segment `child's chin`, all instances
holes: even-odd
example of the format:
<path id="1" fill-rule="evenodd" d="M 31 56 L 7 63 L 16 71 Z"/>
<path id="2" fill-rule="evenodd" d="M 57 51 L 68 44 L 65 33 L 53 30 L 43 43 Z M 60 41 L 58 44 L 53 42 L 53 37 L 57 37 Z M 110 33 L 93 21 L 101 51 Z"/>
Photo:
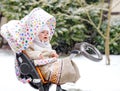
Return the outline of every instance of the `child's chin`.
<path id="1" fill-rule="evenodd" d="M 49 40 L 44 40 L 42 41 L 47 42 Z"/>

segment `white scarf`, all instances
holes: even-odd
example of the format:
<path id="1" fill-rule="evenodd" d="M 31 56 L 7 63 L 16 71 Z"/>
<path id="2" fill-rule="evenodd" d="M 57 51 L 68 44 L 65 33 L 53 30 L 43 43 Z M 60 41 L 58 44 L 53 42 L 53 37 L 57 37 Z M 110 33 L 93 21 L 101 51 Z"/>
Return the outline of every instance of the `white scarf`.
<path id="1" fill-rule="evenodd" d="M 44 42 L 39 40 L 35 40 L 33 41 L 34 45 L 34 50 L 38 50 L 42 49 L 41 48 L 52 49 L 51 44 L 48 42 Z M 39 48 L 40 48 L 40 49 L 39 49 Z"/>

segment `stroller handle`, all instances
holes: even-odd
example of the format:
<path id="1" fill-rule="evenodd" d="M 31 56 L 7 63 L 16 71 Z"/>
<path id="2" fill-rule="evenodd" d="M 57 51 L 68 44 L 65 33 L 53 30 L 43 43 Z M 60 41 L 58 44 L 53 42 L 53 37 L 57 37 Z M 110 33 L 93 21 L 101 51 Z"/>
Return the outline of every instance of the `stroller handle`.
<path id="1" fill-rule="evenodd" d="M 78 50 L 75 50 L 71 51 L 70 59 L 71 58 L 72 59 L 73 58 L 78 54 L 80 54 L 91 60 L 95 62 L 98 62 L 102 60 L 103 59 L 102 55 L 98 49 L 93 45 L 86 42 L 81 42 L 83 43 L 78 43 L 76 44 L 77 48 L 76 49 Z M 90 49 L 94 54 L 91 54 L 87 51 Z M 94 57 L 94 55 L 95 55 L 95 56 Z"/>

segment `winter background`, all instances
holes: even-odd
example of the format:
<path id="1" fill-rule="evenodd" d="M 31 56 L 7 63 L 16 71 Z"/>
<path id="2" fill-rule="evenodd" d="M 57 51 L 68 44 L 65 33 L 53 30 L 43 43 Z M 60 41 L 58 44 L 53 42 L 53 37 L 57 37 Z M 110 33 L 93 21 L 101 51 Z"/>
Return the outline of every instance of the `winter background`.
<path id="1" fill-rule="evenodd" d="M 76 91 L 120 91 L 120 57 L 119 55 L 110 55 L 111 63 L 111 65 L 106 65 L 105 63 L 105 59 L 106 61 L 104 54 L 103 56 L 103 60 L 99 62 L 94 62 L 88 59 L 81 55 L 79 56 L 78 56 L 73 59 L 76 63 L 79 68 L 80 73 L 81 77 L 75 84 L 66 84 L 62 86 L 62 88 L 71 89 L 76 89 Z M 21 82 L 17 80 L 15 73 L 14 64 L 14 60 L 15 58 L 12 52 L 8 49 L 0 49 L 0 91 L 39 91 L 33 88 L 28 84 L 24 84 Z M 55 86 L 54 86 L 52 87 L 51 87 L 50 91 L 55 91 Z"/>

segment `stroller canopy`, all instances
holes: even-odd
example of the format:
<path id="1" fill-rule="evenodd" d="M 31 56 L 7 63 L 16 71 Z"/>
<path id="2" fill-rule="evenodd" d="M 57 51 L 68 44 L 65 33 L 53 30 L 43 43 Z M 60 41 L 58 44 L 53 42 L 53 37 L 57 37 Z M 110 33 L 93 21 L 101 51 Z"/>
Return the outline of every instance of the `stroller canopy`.
<path id="1" fill-rule="evenodd" d="M 13 51 L 16 53 L 18 53 L 22 51 L 23 50 L 24 50 L 30 46 L 35 38 L 38 34 L 39 30 L 40 32 L 41 27 L 47 25 L 50 30 L 50 35 L 53 36 L 56 24 L 56 22 L 55 17 L 51 15 L 42 9 L 40 8 L 36 8 L 34 9 L 27 15 L 22 19 L 20 20 L 12 20 L 8 22 L 9 23 L 3 25 L 1 28 L 1 34 L 8 42 L 8 43 Z"/>

